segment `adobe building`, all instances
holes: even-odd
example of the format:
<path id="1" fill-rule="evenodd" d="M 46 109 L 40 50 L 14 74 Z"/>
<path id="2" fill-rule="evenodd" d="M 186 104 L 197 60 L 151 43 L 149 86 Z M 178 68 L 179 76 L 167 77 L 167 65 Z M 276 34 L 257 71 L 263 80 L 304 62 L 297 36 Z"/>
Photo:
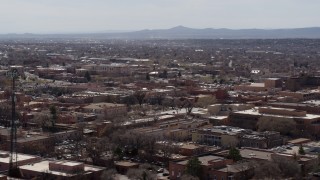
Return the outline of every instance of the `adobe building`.
<path id="1" fill-rule="evenodd" d="M 82 66 L 81 70 L 82 69 L 84 69 L 86 70 L 91 74 L 105 75 L 112 76 L 127 76 L 131 74 L 130 66 L 129 66 L 125 64 L 115 63 L 111 63 L 113 64 L 90 64 Z"/>
<path id="2" fill-rule="evenodd" d="M 46 178 L 50 179 L 50 178 L 66 180 L 89 179 L 100 179 L 100 177 L 105 168 L 101 167 L 88 165 L 80 162 L 66 161 L 65 160 L 59 161 L 53 161 L 45 160 L 38 162 L 34 163 L 30 163 L 19 167 L 23 178 L 30 179 L 37 177 L 45 176 L 42 178 Z"/>
<path id="3" fill-rule="evenodd" d="M 255 108 L 242 111 L 234 112 L 230 113 L 229 119 L 231 127 L 232 126 L 234 126 L 247 129 L 251 129 L 255 130 L 257 127 L 257 122 L 259 121 L 260 117 L 264 117 L 271 118 L 275 120 L 288 119 L 296 122 L 298 131 L 299 130 L 304 130 L 308 131 L 313 134 L 318 134 L 320 131 L 320 125 L 319 127 L 320 119 L 320 115 L 310 114 L 309 115 L 306 111 L 302 111 L 294 109 L 285 108 L 265 107 L 258 107 L 260 108 Z"/>
<path id="4" fill-rule="evenodd" d="M 238 179 L 239 177 L 243 177 L 244 179 L 248 179 L 252 177 L 253 175 L 253 169 L 251 168 L 245 163 L 234 164 L 233 161 L 225 158 L 213 155 L 202 155 L 204 156 L 199 156 L 198 158 L 201 163 L 201 175 L 200 179 L 222 179 L 226 180 L 231 179 Z M 183 175 L 187 168 L 187 164 L 189 159 L 185 160 L 169 161 L 169 173 L 170 179 L 175 180 L 179 180 L 182 175 Z"/>
<path id="5" fill-rule="evenodd" d="M 193 156 L 201 154 L 205 152 L 206 151 L 206 147 L 202 145 L 194 144 L 183 144 L 183 145 L 179 147 L 179 154 L 183 155 L 184 156 Z"/>
<path id="6" fill-rule="evenodd" d="M 22 166 L 28 164 L 37 162 L 41 160 L 41 158 L 37 156 L 35 156 L 24 154 L 18 153 L 17 156 L 17 164 L 18 166 Z M 7 171 L 9 168 L 10 156 L 10 152 L 8 151 L 0 151 L 0 171 Z"/>
<path id="7" fill-rule="evenodd" d="M 17 149 L 17 152 L 24 153 L 37 154 L 41 154 L 51 152 L 51 151 L 54 147 L 54 138 L 55 137 L 38 134 L 28 134 L 24 131 L 22 131 L 18 129 L 17 134 L 17 141 L 16 145 Z M 10 129 L 1 129 L 0 132 L 0 144 L 2 149 L 6 150 L 10 150 Z"/>
<path id="8" fill-rule="evenodd" d="M 247 91 L 258 92 L 269 91 L 273 89 L 282 89 L 282 80 L 278 78 L 268 78 L 270 79 L 266 79 L 263 83 L 248 83 L 234 86 L 234 90 L 237 91 Z"/>
<path id="9" fill-rule="evenodd" d="M 297 91 L 302 89 L 305 87 L 315 87 L 320 86 L 320 76 L 316 76 L 300 75 L 301 76 L 290 77 L 284 78 L 284 88 L 287 90 L 293 91 Z"/>
<path id="10" fill-rule="evenodd" d="M 89 105 L 84 107 L 83 108 L 84 112 L 87 113 L 92 113 L 97 115 L 98 119 L 105 119 L 117 117 L 124 116 L 128 115 L 127 114 L 127 109 L 126 105 L 122 104 L 106 103 L 93 103 Z"/>
<path id="11" fill-rule="evenodd" d="M 119 162 L 115 162 L 115 166 L 117 171 L 122 174 L 126 174 L 128 170 L 134 168 L 138 168 L 139 166 L 139 164 L 137 163 L 132 162 L 128 161 L 117 161 Z"/>
<path id="12" fill-rule="evenodd" d="M 228 115 L 229 113 L 230 112 L 235 111 L 239 111 L 253 108 L 254 106 L 251 104 L 213 104 L 208 106 L 208 110 L 209 114 L 214 115 Z"/>
<path id="13" fill-rule="evenodd" d="M 235 127 L 225 126 L 215 126 L 212 128 L 206 128 L 198 129 L 192 132 L 192 141 L 195 142 L 222 147 L 233 147 L 238 146 L 245 147 L 264 148 L 262 149 L 270 148 L 283 145 L 284 141 L 283 137 L 281 136 L 279 132 L 269 131 L 261 132 L 257 132 L 243 129 Z"/>

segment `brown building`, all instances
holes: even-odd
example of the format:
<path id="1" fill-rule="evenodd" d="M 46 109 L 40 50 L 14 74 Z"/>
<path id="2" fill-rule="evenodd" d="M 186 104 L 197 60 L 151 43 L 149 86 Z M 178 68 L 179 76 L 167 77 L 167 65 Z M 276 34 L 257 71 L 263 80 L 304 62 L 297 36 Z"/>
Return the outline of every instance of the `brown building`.
<path id="1" fill-rule="evenodd" d="M 270 148 L 283 145 L 284 141 L 283 137 L 281 136 L 279 132 L 268 131 L 264 132 L 257 132 L 229 126 L 215 126 L 212 128 L 204 128 L 193 131 L 192 136 L 192 141 L 195 142 L 222 147 L 227 147 L 240 146 L 247 147 L 266 148 Z"/>
<path id="2" fill-rule="evenodd" d="M 223 180 L 247 179 L 253 176 L 253 169 L 248 167 L 248 165 L 244 163 L 238 164 L 234 164 L 232 160 L 226 159 L 222 157 L 211 155 L 206 155 L 202 156 L 197 157 L 201 163 L 201 175 L 200 180 L 213 179 L 220 180 L 225 179 Z M 187 168 L 186 167 L 188 160 L 180 160 L 176 161 L 170 161 L 169 165 L 169 169 L 170 179 L 175 180 L 180 180 L 180 177 L 183 175 Z"/>
<path id="3" fill-rule="evenodd" d="M 255 108 L 247 110 L 235 112 L 230 113 L 229 119 L 230 123 L 230 125 L 247 129 L 251 129 L 255 130 L 257 125 L 257 123 L 260 118 L 260 117 L 264 117 L 271 118 L 275 120 L 288 119 L 296 122 L 296 126 L 298 130 L 308 131 L 313 134 L 318 134 L 320 131 L 320 116 L 318 115 L 305 113 L 307 112 L 294 109 L 285 108 L 265 107 L 258 107 L 260 108 Z"/>
<path id="4" fill-rule="evenodd" d="M 101 167 L 93 166 L 85 164 L 80 162 L 64 161 L 49 161 L 45 160 L 39 162 L 21 166 L 19 167 L 23 178 L 30 179 L 37 177 L 39 178 L 50 179 L 74 180 L 83 179 L 100 179 L 100 177 L 105 168 Z"/>
<path id="5" fill-rule="evenodd" d="M 255 132 L 241 136 L 240 139 L 240 146 L 243 147 L 249 147 L 256 148 L 267 149 L 283 145 L 284 143 L 284 139 L 280 134 L 279 132 L 274 132 L 266 131 L 264 132 Z"/>
<path id="6" fill-rule="evenodd" d="M 17 156 L 17 165 L 20 166 L 37 162 L 41 160 L 41 158 L 37 156 L 35 156 L 23 154 L 18 153 Z M 10 153 L 9 151 L 0 151 L 0 171 L 7 171 L 9 169 Z"/>
<path id="7" fill-rule="evenodd" d="M 83 108 L 84 112 L 96 114 L 99 119 L 105 119 L 117 117 L 122 116 L 126 116 L 127 114 L 127 109 L 126 105 L 122 104 L 104 103 L 93 103 L 89 105 L 84 107 Z"/>
<path id="8" fill-rule="evenodd" d="M 184 156 L 193 156 L 201 154 L 205 152 L 206 150 L 205 146 L 201 145 L 193 144 L 183 144 L 183 145 L 179 147 L 179 154 L 183 155 Z"/>
<path id="9" fill-rule="evenodd" d="M 118 172 L 124 174 L 130 169 L 134 168 L 138 168 L 139 166 L 139 164 L 133 162 L 127 161 L 118 161 L 120 162 L 115 162 L 115 166 Z"/>

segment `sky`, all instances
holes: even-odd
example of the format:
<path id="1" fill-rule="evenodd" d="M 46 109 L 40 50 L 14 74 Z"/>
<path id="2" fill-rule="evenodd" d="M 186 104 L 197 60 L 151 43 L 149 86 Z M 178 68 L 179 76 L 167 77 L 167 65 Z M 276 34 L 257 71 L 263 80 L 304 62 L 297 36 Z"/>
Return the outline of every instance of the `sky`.
<path id="1" fill-rule="evenodd" d="M 174 27 L 180 25 L 193 28 L 221 28 L 240 29 L 255 28 L 268 29 L 287 28 L 310 27 L 320 27 L 320 0 L 0 0 L 0 33 L 72 33 L 95 32 L 102 32 L 110 30 L 122 30 L 129 31 L 147 29 L 165 29 Z"/>

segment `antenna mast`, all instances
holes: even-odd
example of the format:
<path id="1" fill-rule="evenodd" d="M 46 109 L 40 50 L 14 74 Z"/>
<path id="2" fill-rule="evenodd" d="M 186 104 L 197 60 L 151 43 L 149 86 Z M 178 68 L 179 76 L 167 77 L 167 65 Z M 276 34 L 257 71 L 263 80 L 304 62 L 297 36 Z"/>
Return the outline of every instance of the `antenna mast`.
<path id="1" fill-rule="evenodd" d="M 15 97 L 15 81 L 18 76 L 18 72 L 16 69 L 12 69 L 12 70 L 7 72 L 7 76 L 11 78 L 12 78 L 12 92 L 11 96 L 12 110 L 12 116 L 10 126 L 11 130 L 10 135 L 10 151 L 9 170 L 9 175 L 12 175 L 17 167 L 17 152 L 16 148 L 17 136 L 16 114 L 15 103 L 16 98 Z"/>

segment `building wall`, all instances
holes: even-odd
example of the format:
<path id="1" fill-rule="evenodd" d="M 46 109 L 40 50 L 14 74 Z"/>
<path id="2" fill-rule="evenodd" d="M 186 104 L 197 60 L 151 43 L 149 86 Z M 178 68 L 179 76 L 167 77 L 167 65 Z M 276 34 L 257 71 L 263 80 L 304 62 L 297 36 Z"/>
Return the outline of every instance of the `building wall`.
<path id="1" fill-rule="evenodd" d="M 306 115 L 306 111 L 302 111 L 291 109 L 278 108 L 266 107 L 260 107 L 259 109 L 259 113 L 266 114 L 280 115 L 285 116 L 294 116 L 305 117 Z"/>
<path id="2" fill-rule="evenodd" d="M 236 135 L 232 135 L 222 134 L 221 137 L 221 146 L 224 147 L 234 147 L 238 145 L 239 144 L 239 140 L 237 136 Z"/>
<path id="3" fill-rule="evenodd" d="M 268 91 L 269 89 L 270 88 L 260 86 L 256 86 L 244 85 L 236 85 L 235 87 L 234 85 L 234 90 L 239 91 L 250 91 L 257 92 Z"/>
<path id="4" fill-rule="evenodd" d="M 81 68 L 84 69 L 85 69 L 92 73 L 102 75 L 130 75 L 131 73 L 129 66 L 125 65 L 121 65 L 105 64 L 98 64 L 100 65 L 94 64 L 90 64 L 92 65 L 86 65 Z"/>
<path id="5" fill-rule="evenodd" d="M 269 88 L 278 88 L 282 87 L 282 80 L 280 79 L 266 79 L 265 82 L 265 86 Z"/>
<path id="6" fill-rule="evenodd" d="M 49 170 L 54 171 L 64 172 L 69 173 L 75 173 L 84 172 L 84 166 L 86 166 L 82 163 L 76 164 L 78 165 L 70 166 L 62 164 L 59 163 L 61 162 L 49 162 Z"/>
<path id="7" fill-rule="evenodd" d="M 105 105 L 107 106 L 102 105 L 101 108 L 96 108 L 84 107 L 84 112 L 89 113 L 95 113 L 99 119 L 106 119 L 120 116 L 124 116 L 127 115 L 127 107 L 124 105 L 120 105 L 118 104 L 114 106 Z"/>

